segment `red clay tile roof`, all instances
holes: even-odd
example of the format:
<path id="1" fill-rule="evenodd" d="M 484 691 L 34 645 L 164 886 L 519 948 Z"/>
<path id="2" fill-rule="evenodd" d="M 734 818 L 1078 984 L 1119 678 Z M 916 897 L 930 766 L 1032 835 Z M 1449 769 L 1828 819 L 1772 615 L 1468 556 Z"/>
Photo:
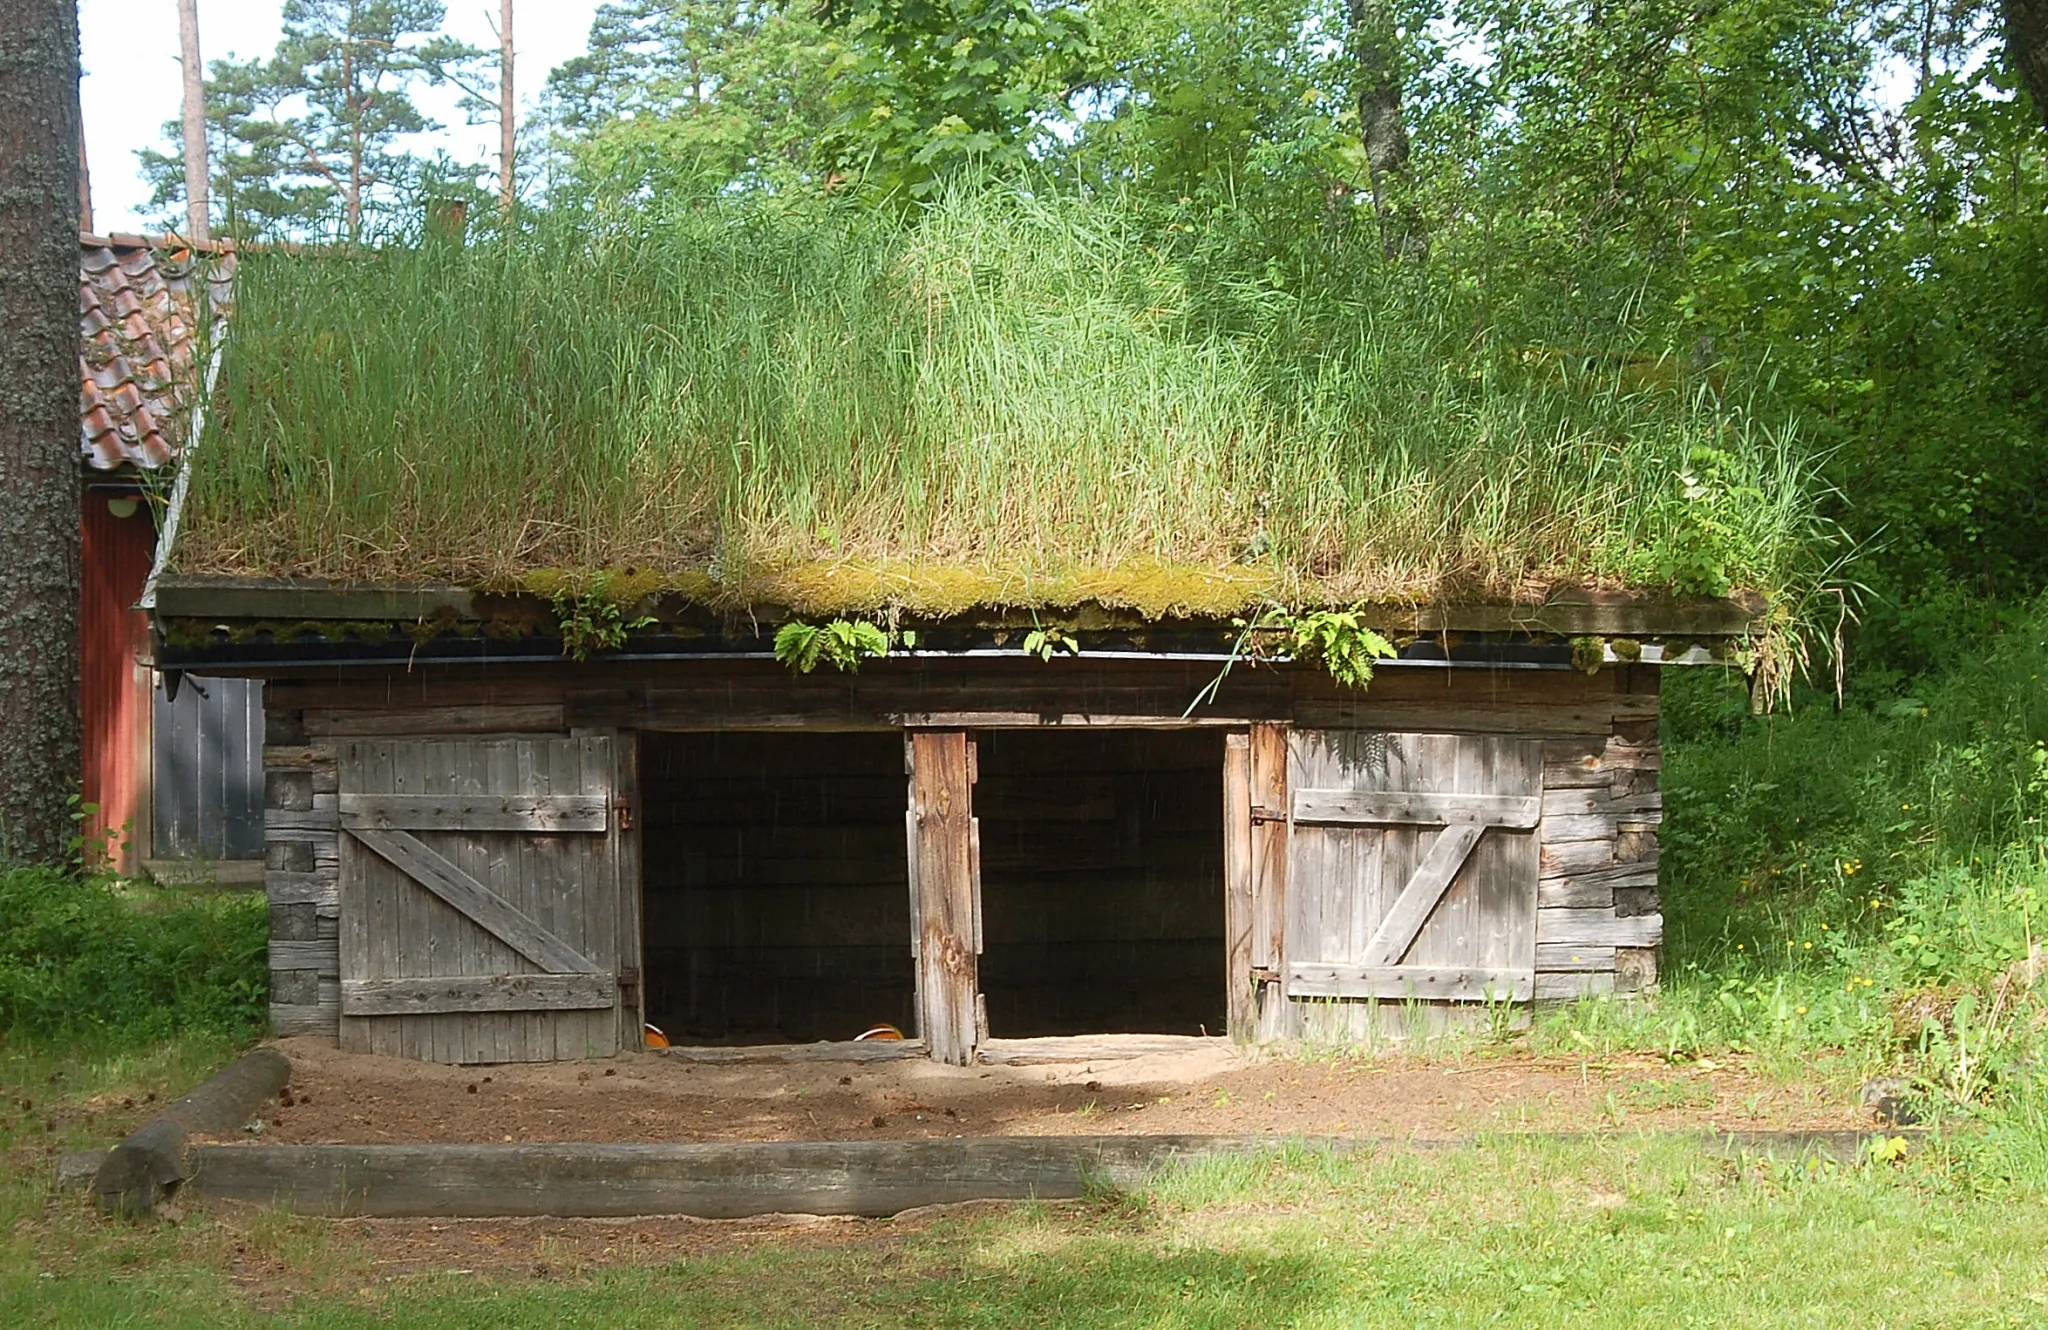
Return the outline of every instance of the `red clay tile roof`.
<path id="1" fill-rule="evenodd" d="M 81 392 L 81 446 L 87 464 L 108 471 L 127 465 L 153 470 L 176 457 L 199 381 L 199 294 L 203 285 L 215 326 L 227 315 L 234 256 L 232 250 L 129 235 L 99 236 L 82 233 L 80 258 Z"/>

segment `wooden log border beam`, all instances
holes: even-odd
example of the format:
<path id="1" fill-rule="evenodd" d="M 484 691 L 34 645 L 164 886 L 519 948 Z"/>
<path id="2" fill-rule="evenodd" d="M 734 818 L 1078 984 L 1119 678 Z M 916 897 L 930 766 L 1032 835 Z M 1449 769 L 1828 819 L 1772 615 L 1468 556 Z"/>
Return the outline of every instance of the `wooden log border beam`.
<path id="1" fill-rule="evenodd" d="M 885 1216 L 924 1206 L 979 1200 L 1075 1199 L 1100 1183 L 1141 1186 L 1177 1162 L 1208 1157 L 1261 1155 L 1302 1147 L 1330 1154 L 1397 1149 L 1498 1149 L 1511 1141 L 1552 1142 L 1603 1139 L 1614 1132 L 1478 1134 L 1425 1142 L 1407 1138 L 1226 1136 L 1012 1137 L 785 1143 L 306 1146 L 205 1146 L 194 1148 L 187 1192 L 204 1197 L 285 1206 L 298 1213 L 339 1217 L 621 1217 L 668 1214 L 731 1219 L 773 1213 Z M 1917 1132 L 1795 1131 L 1668 1134 L 1719 1155 L 1797 1158 L 1818 1154 L 1853 1163 L 1875 1141 Z"/>
<path id="2" fill-rule="evenodd" d="M 147 1217 L 189 1179 L 187 1139 L 192 1134 L 219 1134 L 239 1131 L 266 1101 L 288 1083 L 291 1069 L 288 1059 L 275 1049 L 257 1049 L 234 1060 L 197 1088 L 175 1102 L 108 1152 L 95 1172 L 91 1186 L 95 1204 L 102 1212 L 130 1217 Z"/>

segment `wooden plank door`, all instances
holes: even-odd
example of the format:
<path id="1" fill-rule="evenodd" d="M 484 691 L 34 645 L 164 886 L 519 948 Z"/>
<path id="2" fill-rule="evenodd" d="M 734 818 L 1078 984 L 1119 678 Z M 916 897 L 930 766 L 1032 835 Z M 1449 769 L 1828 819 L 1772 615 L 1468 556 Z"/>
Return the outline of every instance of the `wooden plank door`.
<path id="1" fill-rule="evenodd" d="M 341 1041 L 344 1048 L 450 1063 L 538 1061 L 607 1056 L 619 1051 L 622 1032 L 621 971 L 636 916 L 626 907 L 638 884 L 622 880 L 624 813 L 614 807 L 619 765 L 612 735 L 585 737 L 346 741 L 339 752 Z"/>
<path id="2" fill-rule="evenodd" d="M 984 1032 L 977 959 L 982 952 L 979 829 L 971 807 L 976 773 L 976 747 L 966 731 L 915 730 L 909 732 L 910 806 L 907 815 L 920 1035 L 933 1059 L 955 1065 L 971 1065 Z"/>
<path id="3" fill-rule="evenodd" d="M 1541 813 L 1542 741 L 1492 736 L 1321 730 L 1292 732 L 1288 745 L 1289 839 L 1287 880 L 1285 985 L 1287 997 L 1467 1001 L 1527 999 L 1533 994 L 1538 851 L 1535 829 Z"/>

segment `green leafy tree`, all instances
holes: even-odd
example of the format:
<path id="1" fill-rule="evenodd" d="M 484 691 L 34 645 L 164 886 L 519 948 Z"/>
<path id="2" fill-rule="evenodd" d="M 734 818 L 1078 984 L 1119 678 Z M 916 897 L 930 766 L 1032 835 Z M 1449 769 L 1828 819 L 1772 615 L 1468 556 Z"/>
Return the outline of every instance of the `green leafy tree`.
<path id="1" fill-rule="evenodd" d="M 831 71 L 836 112 L 830 146 L 837 165 L 883 196 L 923 198 L 949 173 L 963 166 L 985 169 L 1021 166 L 1047 145 L 1051 126 L 1068 118 L 1068 98 L 1091 81 L 1098 52 L 1088 12 L 1078 5 L 1040 0 L 826 0 L 822 11 L 839 41 Z"/>
<path id="2" fill-rule="evenodd" d="M 548 82 L 556 144 L 572 192 L 627 196 L 669 192 L 698 193 L 738 186 L 776 187 L 819 177 L 820 146 L 831 117 L 828 86 L 836 49 L 821 23 L 804 8 L 756 0 L 635 0 L 600 6 L 592 25 L 588 53 L 558 67 Z"/>
<path id="3" fill-rule="evenodd" d="M 445 9 L 437 0 L 286 0 L 283 37 L 269 61 L 214 61 L 206 89 L 215 181 L 231 229 L 311 234 L 336 230 L 353 241 L 362 237 L 366 214 L 439 177 L 462 176 L 461 168 L 407 151 L 400 140 L 438 128 L 414 103 L 416 88 L 454 81 L 475 102 L 487 88 L 477 69 L 484 54 L 439 32 Z M 142 158 L 159 206 L 182 202 L 183 181 L 172 173 L 173 154 L 146 152 Z"/>

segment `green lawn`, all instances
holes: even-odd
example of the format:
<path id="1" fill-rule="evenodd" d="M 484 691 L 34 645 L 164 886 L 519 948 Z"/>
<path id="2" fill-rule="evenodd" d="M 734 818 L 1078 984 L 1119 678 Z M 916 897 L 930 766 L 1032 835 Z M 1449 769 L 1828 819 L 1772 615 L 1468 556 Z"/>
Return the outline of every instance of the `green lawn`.
<path id="1" fill-rule="evenodd" d="M 681 1247 L 635 1246 L 636 1221 L 592 1223 L 617 1250 L 590 1245 L 534 1260 L 515 1242 L 481 1262 L 475 1250 L 420 1248 L 388 1224 L 330 1223 L 248 1211 L 188 1212 L 171 1223 L 138 1227 L 91 1218 L 77 1193 L 52 1200 L 26 1177 L 8 1184 L 0 1252 L 0 1324 L 11 1326 L 599 1326 L 891 1324 L 1172 1326 L 1529 1325 L 2048 1325 L 2048 1196 L 2034 1185 L 2001 1180 L 1997 1147 L 1916 1142 L 1906 1160 L 1852 1164 L 1727 1158 L 1684 1141 L 1618 1135 L 1604 1140 L 1498 1142 L 1479 1147 L 1334 1158 L 1305 1151 L 1256 1161 L 1219 1161 L 1168 1174 L 1149 1187 L 1075 1206 L 1019 1206 L 989 1214 L 907 1222 L 836 1223 L 764 1233 L 708 1225 Z"/>

